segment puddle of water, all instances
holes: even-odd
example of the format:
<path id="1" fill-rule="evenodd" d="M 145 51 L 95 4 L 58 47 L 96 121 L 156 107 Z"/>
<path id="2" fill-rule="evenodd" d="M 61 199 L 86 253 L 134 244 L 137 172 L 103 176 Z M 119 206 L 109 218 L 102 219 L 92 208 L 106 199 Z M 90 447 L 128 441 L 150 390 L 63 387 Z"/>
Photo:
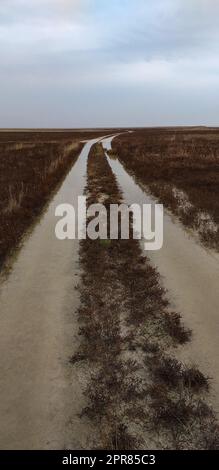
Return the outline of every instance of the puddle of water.
<path id="1" fill-rule="evenodd" d="M 58 241 L 55 236 L 55 207 L 62 202 L 77 205 L 77 196 L 83 194 L 88 154 L 92 144 L 100 139 L 94 139 L 85 145 L 78 159 L 41 219 L 25 242 L 17 257 L 10 275 L 0 287 L 0 367 L 1 371 L 0 382 L 0 449 L 43 449 L 86 448 L 86 441 L 89 429 L 85 430 L 82 422 L 76 414 L 80 412 L 83 401 L 80 380 L 68 365 L 68 359 L 77 349 L 77 319 L 75 314 L 79 300 L 74 288 L 78 278 L 78 252 L 79 244 L 77 240 Z M 66 424 L 72 418 L 71 428 Z M 74 333 L 76 338 L 73 345 Z"/>
<path id="2" fill-rule="evenodd" d="M 219 280 L 219 256 L 198 244 L 197 240 L 184 230 L 185 229 L 166 212 L 164 218 L 164 244 L 162 250 L 146 253 L 161 274 L 173 308 L 180 313 L 185 324 L 192 329 L 193 335 L 191 343 L 177 349 L 177 357 L 183 361 L 192 364 L 196 364 L 204 374 L 212 378 L 212 392 L 210 398 L 215 410 L 219 413 L 219 290 L 218 286 Z M 125 202 L 129 204 L 135 203 L 142 204 L 154 204 L 155 200 L 142 189 L 126 171 L 122 165 L 117 159 L 107 158 L 122 190 Z M 103 141 L 104 149 L 110 150 L 112 138 Z"/>

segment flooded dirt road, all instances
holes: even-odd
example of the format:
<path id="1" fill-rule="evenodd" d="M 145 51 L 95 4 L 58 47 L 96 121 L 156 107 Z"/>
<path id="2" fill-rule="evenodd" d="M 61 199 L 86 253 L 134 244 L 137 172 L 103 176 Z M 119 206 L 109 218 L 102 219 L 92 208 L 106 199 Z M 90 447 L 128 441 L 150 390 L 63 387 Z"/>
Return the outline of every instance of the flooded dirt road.
<path id="1" fill-rule="evenodd" d="M 172 216 L 165 212 L 164 221 L 164 244 L 162 250 L 146 253 L 157 268 L 163 279 L 163 283 L 168 292 L 169 299 L 173 308 L 180 313 L 186 326 L 192 329 L 193 336 L 191 342 L 182 347 L 178 348 L 177 357 L 186 362 L 197 365 L 204 374 L 212 378 L 212 391 L 210 399 L 215 410 L 219 413 L 219 287 L 219 255 L 206 249 L 199 244 L 198 240 L 183 228 Z M 125 202 L 129 204 L 136 203 L 140 204 L 147 203 L 154 205 L 155 201 L 147 192 L 147 188 L 141 188 L 132 176 L 128 174 L 120 162 L 115 158 L 107 158 L 123 192 Z M 111 149 L 112 138 L 103 141 L 104 149 Z"/>
<path id="2" fill-rule="evenodd" d="M 77 415 L 83 402 L 80 378 L 72 375 L 72 371 L 67 361 L 77 348 L 77 321 L 75 313 L 78 305 L 78 299 L 74 287 L 77 283 L 78 267 L 78 240 L 58 241 L 55 236 L 55 210 L 57 205 L 64 202 L 77 205 L 77 196 L 82 195 L 86 181 L 85 177 L 88 153 L 93 143 L 100 139 L 94 139 L 85 145 L 79 157 L 39 222 L 27 238 L 14 263 L 10 277 L 0 284 L 0 421 L 0 449 L 62 449 L 69 447 L 76 449 L 86 445 L 87 430 Z"/>

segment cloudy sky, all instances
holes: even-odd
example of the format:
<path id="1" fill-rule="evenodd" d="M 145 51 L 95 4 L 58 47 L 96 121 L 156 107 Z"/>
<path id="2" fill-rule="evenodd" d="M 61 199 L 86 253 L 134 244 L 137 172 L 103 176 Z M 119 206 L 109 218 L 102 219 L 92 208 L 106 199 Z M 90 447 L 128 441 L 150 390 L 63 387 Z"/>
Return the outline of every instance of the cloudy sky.
<path id="1" fill-rule="evenodd" d="M 0 127 L 71 127 L 116 126 L 191 125 L 205 124 L 219 125 L 219 30 L 218 26 L 219 0 L 0 0 Z"/>

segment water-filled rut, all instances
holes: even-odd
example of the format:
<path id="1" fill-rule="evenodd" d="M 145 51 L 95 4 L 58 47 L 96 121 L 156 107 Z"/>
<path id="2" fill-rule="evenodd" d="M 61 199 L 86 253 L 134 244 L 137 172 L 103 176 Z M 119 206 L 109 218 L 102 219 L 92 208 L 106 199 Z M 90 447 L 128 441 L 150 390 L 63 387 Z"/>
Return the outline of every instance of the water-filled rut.
<path id="1" fill-rule="evenodd" d="M 59 203 L 70 203 L 77 206 L 77 197 L 84 192 L 87 158 L 92 144 L 100 139 L 95 139 L 86 144 L 76 162 L 40 220 L 31 233 L 26 239 L 13 265 L 11 273 L 7 279 L 0 284 L 0 418 L 1 425 L 0 434 L 0 449 L 62 449 L 66 447 L 79 448 L 86 445 L 86 430 L 77 414 L 81 409 L 83 399 L 79 377 L 72 377 L 72 372 L 67 361 L 78 345 L 72 343 L 77 341 L 77 321 L 75 313 L 78 305 L 78 298 L 74 288 L 77 282 L 79 272 L 78 263 L 78 254 L 79 244 L 77 240 L 58 241 L 55 236 L 55 209 Z"/>
<path id="2" fill-rule="evenodd" d="M 200 245 L 197 240 L 180 225 L 169 213 L 165 211 L 164 220 L 164 242 L 162 250 L 147 252 L 152 262 L 157 268 L 162 277 L 164 285 L 168 292 L 168 296 L 174 309 L 182 315 L 182 319 L 187 327 L 191 328 L 193 335 L 190 343 L 177 349 L 177 357 L 183 361 L 197 365 L 203 373 L 211 378 L 212 391 L 211 400 L 215 410 L 219 413 L 219 291 L 218 287 L 219 275 L 219 255 L 209 251 Z M 107 158 L 120 186 L 126 203 L 150 204 L 154 205 L 156 201 L 147 193 L 147 188 L 141 188 L 132 175 L 128 174 L 117 158 Z M 111 150 L 111 139 L 103 140 L 103 145 L 106 150 Z"/>

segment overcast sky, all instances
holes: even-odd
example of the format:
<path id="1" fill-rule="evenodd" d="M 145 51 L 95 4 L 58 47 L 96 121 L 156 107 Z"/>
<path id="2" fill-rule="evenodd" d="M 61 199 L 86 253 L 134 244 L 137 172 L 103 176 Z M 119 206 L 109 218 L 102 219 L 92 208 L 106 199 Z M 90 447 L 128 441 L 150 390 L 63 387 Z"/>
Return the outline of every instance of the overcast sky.
<path id="1" fill-rule="evenodd" d="M 68 127 L 131 126 L 219 124 L 219 0 L 0 0 L 0 127 Z"/>

